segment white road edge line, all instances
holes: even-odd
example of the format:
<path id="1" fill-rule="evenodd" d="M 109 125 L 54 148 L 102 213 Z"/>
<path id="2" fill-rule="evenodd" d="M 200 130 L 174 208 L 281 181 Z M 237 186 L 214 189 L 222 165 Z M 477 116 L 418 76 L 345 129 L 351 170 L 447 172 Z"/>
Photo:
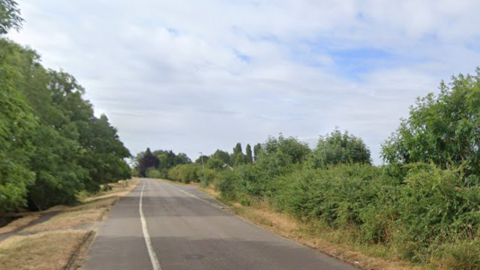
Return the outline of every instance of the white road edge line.
<path id="1" fill-rule="evenodd" d="M 150 236 L 148 230 L 147 223 L 144 215 L 143 208 L 143 196 L 145 187 L 145 183 L 144 182 L 142 189 L 140 197 L 139 210 L 143 233 L 150 259 L 152 264 L 153 270 L 161 270 L 161 267 L 158 259 L 156 254 L 153 249 Z"/>

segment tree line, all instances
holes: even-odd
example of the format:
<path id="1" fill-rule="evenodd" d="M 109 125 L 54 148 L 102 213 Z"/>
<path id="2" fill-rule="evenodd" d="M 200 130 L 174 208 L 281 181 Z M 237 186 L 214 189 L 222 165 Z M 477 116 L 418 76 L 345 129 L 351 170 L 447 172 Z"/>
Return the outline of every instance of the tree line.
<path id="1" fill-rule="evenodd" d="M 16 3 L 11 0 L 0 0 L 0 216 L 27 208 L 31 210 L 43 210 L 54 205 L 75 203 L 78 192 L 82 191 L 97 192 L 103 184 L 130 178 L 131 171 L 124 159 L 130 157 L 130 153 L 120 140 L 116 130 L 110 123 L 106 115 L 95 116 L 93 106 L 84 98 L 85 90 L 72 75 L 65 72 L 48 69 L 42 66 L 39 53 L 7 39 L 4 35 L 13 29 L 19 29 L 23 21 Z"/>
<path id="2" fill-rule="evenodd" d="M 400 126 L 382 145 L 381 155 L 385 163 L 381 166 L 371 165 L 370 151 L 361 138 L 337 129 L 329 134 L 320 137 L 315 148 L 311 150 L 307 144 L 293 137 L 269 137 L 264 143 L 255 145 L 253 153 L 248 145 L 245 155 L 239 142 L 230 153 L 219 150 L 209 156 L 203 156 L 204 167 L 198 162 L 170 167 L 161 177 L 176 181 L 189 182 L 193 181 L 215 188 L 225 200 L 239 202 L 244 205 L 268 205 L 275 211 L 285 213 L 302 222 L 313 224 L 320 231 L 326 228 L 342 233 L 342 240 L 365 246 L 379 246 L 392 258 L 400 258 L 417 263 L 428 264 L 441 269 L 480 269 L 480 67 L 475 74 L 453 76 L 450 83 L 441 82 L 439 93 L 418 98 L 407 118 L 401 119 Z"/>

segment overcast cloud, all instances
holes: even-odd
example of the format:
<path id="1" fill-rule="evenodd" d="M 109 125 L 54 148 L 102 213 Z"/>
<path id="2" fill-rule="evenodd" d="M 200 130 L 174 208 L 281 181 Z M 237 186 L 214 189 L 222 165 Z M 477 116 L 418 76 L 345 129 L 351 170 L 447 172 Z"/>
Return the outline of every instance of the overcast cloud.
<path id="1" fill-rule="evenodd" d="M 21 33 L 10 33 L 10 38 L 38 50 L 46 66 L 71 72 L 87 90 L 87 97 L 94 105 L 97 113 L 106 113 L 133 155 L 147 147 L 187 153 L 193 159 L 200 151 L 208 155 L 218 149 L 231 151 L 237 142 L 252 144 L 265 141 L 269 135 L 293 136 L 314 145 L 319 136 L 331 132 L 336 126 L 364 139 L 371 150 L 375 164 L 381 164 L 380 145 L 398 127 L 400 118 L 408 116 L 408 109 L 418 97 L 437 90 L 440 81 L 458 73 L 473 73 L 480 64 L 480 1 L 452 0 L 355 1 L 351 0 L 244 0 L 139 0 L 135 1 L 117 0 L 24 0 L 19 2 L 26 22 Z"/>

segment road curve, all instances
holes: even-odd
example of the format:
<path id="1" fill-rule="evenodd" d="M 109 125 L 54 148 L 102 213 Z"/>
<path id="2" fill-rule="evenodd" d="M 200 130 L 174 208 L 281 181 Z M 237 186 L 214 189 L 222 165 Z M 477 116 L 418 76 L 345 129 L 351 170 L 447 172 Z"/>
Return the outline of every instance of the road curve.
<path id="1" fill-rule="evenodd" d="M 121 199 L 110 213 L 108 218 L 99 230 L 82 268 L 84 270 L 226 270 L 352 270 L 357 268 L 338 260 L 262 229 L 224 210 L 212 199 L 200 194 L 191 188 L 154 180 L 142 180 L 133 192 Z"/>

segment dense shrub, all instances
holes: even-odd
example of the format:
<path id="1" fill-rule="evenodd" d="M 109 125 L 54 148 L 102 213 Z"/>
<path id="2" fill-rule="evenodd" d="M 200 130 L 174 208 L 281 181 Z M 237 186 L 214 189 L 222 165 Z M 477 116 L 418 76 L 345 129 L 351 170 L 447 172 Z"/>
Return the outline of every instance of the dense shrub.
<path id="1" fill-rule="evenodd" d="M 149 178 L 159 179 L 162 178 L 162 173 L 158 170 L 152 167 L 151 167 L 147 169 L 145 173 L 145 176 Z"/>
<path id="2" fill-rule="evenodd" d="M 168 178 L 171 180 L 182 182 L 182 183 L 199 182 L 202 168 L 201 165 L 200 165 L 193 163 L 191 164 L 185 164 L 179 165 L 169 170 L 168 174 Z"/>
<path id="3" fill-rule="evenodd" d="M 217 188 L 226 199 L 237 200 L 245 205 L 249 205 L 252 198 L 263 199 L 271 202 L 277 211 L 285 212 L 302 221 L 317 223 L 347 232 L 351 240 L 366 244 L 381 244 L 390 247 L 402 258 L 417 262 L 429 262 L 441 253 L 449 253 L 448 262 L 443 259 L 442 264 L 454 265 L 456 259 L 466 261 L 465 257 L 472 256 L 471 251 L 462 257 L 454 243 L 460 242 L 468 246 L 472 239 L 477 239 L 480 229 L 480 187 L 465 183 L 462 179 L 462 171 L 458 169 L 442 169 L 431 164 L 415 164 L 408 166 L 405 179 L 398 179 L 390 175 L 386 166 L 382 168 L 358 164 L 333 166 L 322 169 L 305 169 L 301 167 L 290 167 L 290 173 L 274 175 L 268 181 L 260 167 L 251 164 L 237 167 L 232 171 L 227 171 L 217 174 Z"/>

